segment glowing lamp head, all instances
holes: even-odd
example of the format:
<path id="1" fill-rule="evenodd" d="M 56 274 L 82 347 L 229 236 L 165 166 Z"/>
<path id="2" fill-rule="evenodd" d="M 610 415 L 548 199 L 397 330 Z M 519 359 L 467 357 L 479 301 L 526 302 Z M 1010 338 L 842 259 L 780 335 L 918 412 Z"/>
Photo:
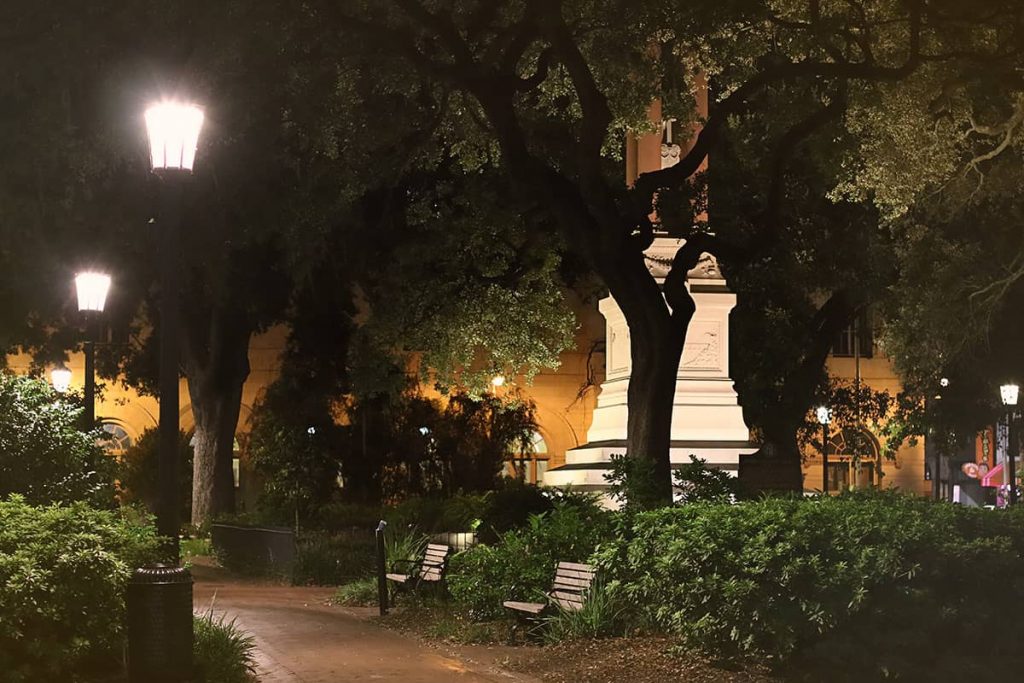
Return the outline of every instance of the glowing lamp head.
<path id="1" fill-rule="evenodd" d="M 54 389 L 59 393 L 64 393 L 69 389 L 71 381 L 72 373 L 62 362 L 51 371 L 51 379 Z"/>
<path id="2" fill-rule="evenodd" d="M 491 383 L 495 388 L 500 387 L 504 385 L 506 381 L 505 377 L 501 375 L 497 375 L 492 378 Z"/>
<path id="3" fill-rule="evenodd" d="M 948 387 L 950 383 L 949 379 L 945 377 L 942 377 L 939 382 L 941 387 Z"/>
<path id="4" fill-rule="evenodd" d="M 152 167 L 154 171 L 167 170 L 192 170 L 200 132 L 204 119 L 203 110 L 196 105 L 183 103 L 165 101 L 151 106 L 145 112 L 146 125 L 150 143 Z"/>
<path id="5" fill-rule="evenodd" d="M 1005 384 L 1000 387 L 1000 394 L 1003 405 L 1008 406 L 1016 406 L 1018 402 L 1019 390 L 1019 386 L 1015 384 Z"/>
<path id="6" fill-rule="evenodd" d="M 79 312 L 103 312 L 106 299 L 111 283 L 111 279 L 108 275 L 96 272 L 83 272 L 76 275 L 75 282 Z"/>
<path id="7" fill-rule="evenodd" d="M 832 410 L 826 406 L 819 406 L 816 410 L 816 417 L 818 422 L 823 425 L 826 425 L 830 423 L 832 418 Z"/>

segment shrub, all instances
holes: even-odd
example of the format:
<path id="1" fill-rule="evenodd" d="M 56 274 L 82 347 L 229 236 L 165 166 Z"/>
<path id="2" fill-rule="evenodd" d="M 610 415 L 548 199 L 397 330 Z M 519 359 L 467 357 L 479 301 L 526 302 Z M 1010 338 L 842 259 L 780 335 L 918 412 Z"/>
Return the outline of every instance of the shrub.
<path id="1" fill-rule="evenodd" d="M 117 472 L 121 490 L 120 497 L 123 503 L 141 503 L 151 512 L 155 514 L 159 503 L 159 428 L 149 428 L 144 431 L 139 438 L 123 455 Z M 189 436 L 180 430 L 178 440 L 179 482 L 178 499 L 181 505 L 180 520 L 191 520 L 192 479 L 193 475 L 193 449 L 189 444 Z"/>
<path id="2" fill-rule="evenodd" d="M 194 629 L 193 654 L 196 680 L 205 683 L 250 683 L 255 682 L 254 639 L 237 627 L 235 620 L 228 621 L 224 615 L 215 618 L 212 608 L 204 614 L 193 618 Z"/>
<path id="3" fill-rule="evenodd" d="M 0 499 L 13 493 L 22 495 L 29 504 L 38 505 L 58 502 L 87 501 L 99 507 L 111 507 L 114 501 L 114 460 L 105 454 L 99 440 L 103 437 L 102 431 L 82 432 L 80 421 L 83 409 L 72 397 L 60 395 L 45 381 L 0 371 L 0 456 Z"/>
<path id="4" fill-rule="evenodd" d="M 893 494 L 815 499 L 774 499 L 736 505 L 697 504 L 638 514 L 625 523 L 618 537 L 596 553 L 599 566 L 611 592 L 651 626 L 682 636 L 687 645 L 720 656 L 749 656 L 772 659 L 813 677 L 827 670 L 831 679 L 865 680 L 883 676 L 920 680 L 951 679 L 979 674 L 989 677 L 1002 666 L 1013 679 L 1012 667 L 1023 665 L 1021 650 L 1007 634 L 1020 631 L 1024 618 L 1012 605 L 1024 604 L 1024 516 L 957 507 Z"/>
<path id="5" fill-rule="evenodd" d="M 46 680 L 69 680 L 71 672 L 103 668 L 118 660 L 122 644 L 122 624 L 124 617 L 124 588 L 134 568 L 154 559 L 157 543 L 153 527 L 132 522 L 116 512 L 95 510 L 80 502 L 67 506 L 32 507 L 17 495 L 0 502 L 0 669 L 9 683 Z"/>
<path id="6" fill-rule="evenodd" d="M 486 506 L 481 515 L 478 529 L 479 541 L 486 543 L 496 543 L 504 532 L 524 525 L 531 516 L 550 511 L 554 505 L 552 500 L 542 488 L 511 479 L 503 488 L 489 493 L 486 498 Z"/>
<path id="7" fill-rule="evenodd" d="M 690 454 L 690 463 L 679 466 L 674 472 L 674 484 L 676 488 L 678 502 L 685 504 L 697 502 L 734 502 L 739 492 L 739 479 L 720 469 L 707 466 L 706 461 Z"/>
<path id="8" fill-rule="evenodd" d="M 293 572 L 292 581 L 297 585 L 340 585 L 372 574 L 375 566 L 375 540 L 372 531 L 363 531 L 354 530 L 347 532 L 306 532 L 300 535 L 297 542 L 297 554 Z"/>
<path id="9" fill-rule="evenodd" d="M 503 616 L 502 602 L 506 600 L 535 600 L 551 586 L 556 561 L 586 562 L 597 545 L 611 534 L 611 515 L 593 504 L 558 503 L 553 510 L 529 517 L 526 527 L 506 532 L 493 544 L 480 544 L 454 556 L 448 581 L 453 598 L 464 605 L 477 620 Z"/>

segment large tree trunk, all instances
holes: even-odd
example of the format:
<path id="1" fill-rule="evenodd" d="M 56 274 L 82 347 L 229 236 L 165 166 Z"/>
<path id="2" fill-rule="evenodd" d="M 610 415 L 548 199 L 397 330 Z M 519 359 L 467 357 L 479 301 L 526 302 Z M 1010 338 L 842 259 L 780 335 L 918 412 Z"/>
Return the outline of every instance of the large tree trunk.
<path id="1" fill-rule="evenodd" d="M 672 481 L 670 457 L 671 430 L 675 387 L 682 346 L 681 335 L 663 335 L 658 337 L 642 334 L 635 334 L 631 333 L 632 368 L 628 394 L 627 454 L 637 462 L 629 492 L 635 503 L 644 508 L 652 508 L 672 503 Z"/>
<path id="2" fill-rule="evenodd" d="M 235 435 L 240 412 L 243 385 L 249 374 L 248 349 L 251 336 L 247 326 L 233 316 L 213 311 L 206 335 L 193 334 L 185 345 L 185 370 L 195 422 L 192 504 L 192 525 L 201 525 L 215 515 L 234 511 L 234 483 L 232 463 Z"/>

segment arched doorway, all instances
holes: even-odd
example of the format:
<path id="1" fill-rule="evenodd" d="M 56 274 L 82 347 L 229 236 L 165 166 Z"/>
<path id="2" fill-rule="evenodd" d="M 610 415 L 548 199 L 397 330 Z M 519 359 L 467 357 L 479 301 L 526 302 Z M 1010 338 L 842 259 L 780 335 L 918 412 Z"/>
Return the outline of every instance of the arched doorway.
<path id="1" fill-rule="evenodd" d="M 839 492 L 853 488 L 870 488 L 878 485 L 880 478 L 880 464 L 881 450 L 879 442 L 867 429 L 860 427 L 847 427 L 834 432 L 829 438 L 829 463 L 828 467 L 829 491 Z"/>

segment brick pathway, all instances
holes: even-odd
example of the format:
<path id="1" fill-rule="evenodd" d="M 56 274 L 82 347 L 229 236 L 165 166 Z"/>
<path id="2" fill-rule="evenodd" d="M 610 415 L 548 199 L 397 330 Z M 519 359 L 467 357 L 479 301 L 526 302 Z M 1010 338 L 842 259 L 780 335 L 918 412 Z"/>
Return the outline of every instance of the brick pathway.
<path id="1" fill-rule="evenodd" d="M 261 683 L 343 683 L 365 681 L 400 681 L 404 683 L 478 682 L 537 683 L 535 679 L 501 670 L 495 663 L 496 656 L 485 648 L 460 648 L 458 653 L 438 650 L 412 639 L 379 627 L 367 616 L 367 612 L 326 605 L 331 589 L 272 585 L 230 579 L 218 570 L 196 565 L 192 570 L 196 578 L 194 604 L 197 611 L 205 611 L 212 605 L 216 613 L 225 613 L 256 639 Z"/>

